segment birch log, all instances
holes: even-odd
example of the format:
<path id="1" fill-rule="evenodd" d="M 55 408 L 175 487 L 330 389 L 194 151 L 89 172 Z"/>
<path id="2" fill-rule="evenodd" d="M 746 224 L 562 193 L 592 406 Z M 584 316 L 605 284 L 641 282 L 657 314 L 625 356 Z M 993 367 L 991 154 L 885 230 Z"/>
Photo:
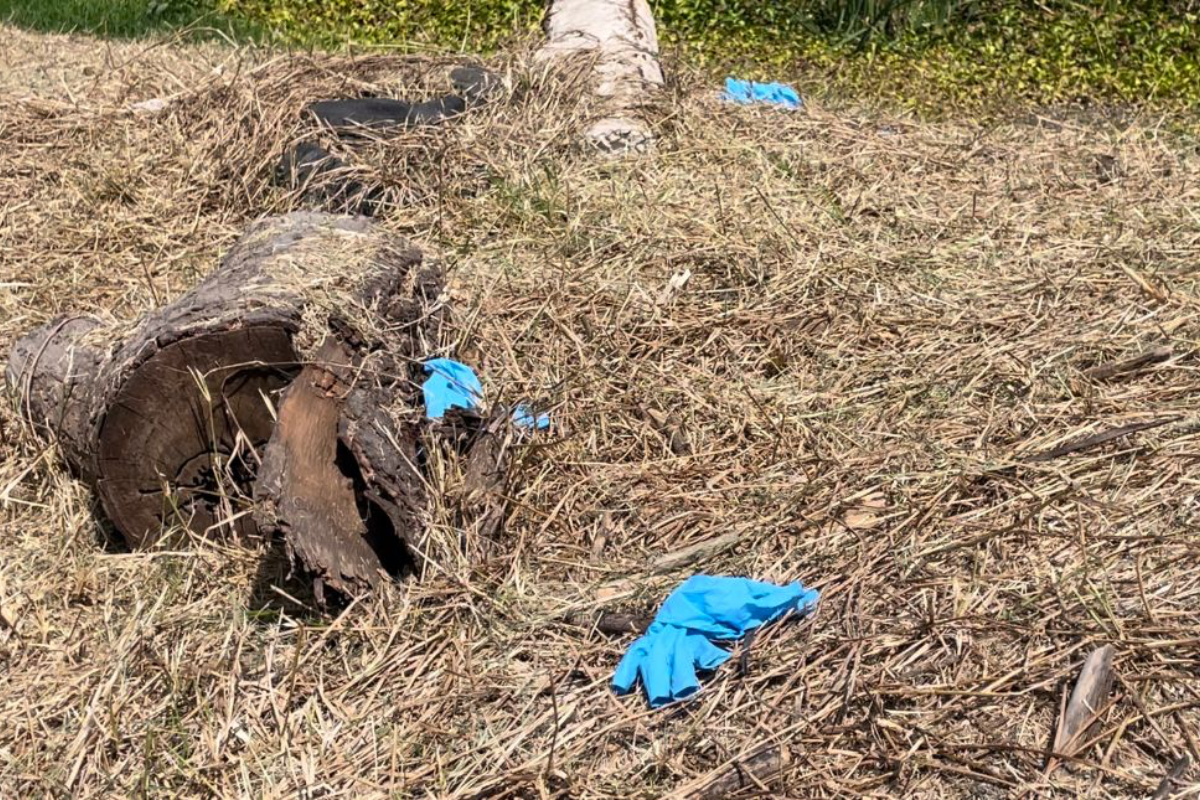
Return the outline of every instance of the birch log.
<path id="1" fill-rule="evenodd" d="M 584 135 L 587 140 L 602 152 L 615 155 L 631 152 L 645 152 L 653 147 L 653 135 L 644 111 L 663 86 L 663 75 L 659 60 L 659 47 L 653 15 L 646 0 L 550 0 L 544 22 L 547 40 L 536 56 L 539 60 L 558 66 L 577 58 L 591 58 L 590 90 L 595 100 L 595 116 Z"/>

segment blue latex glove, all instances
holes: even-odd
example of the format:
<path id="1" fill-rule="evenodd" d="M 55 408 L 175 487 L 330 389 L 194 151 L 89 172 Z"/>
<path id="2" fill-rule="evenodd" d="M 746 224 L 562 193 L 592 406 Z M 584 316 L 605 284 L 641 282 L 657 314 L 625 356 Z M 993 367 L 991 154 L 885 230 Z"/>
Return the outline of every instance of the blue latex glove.
<path id="1" fill-rule="evenodd" d="M 714 669 L 728 659 L 731 653 L 713 645 L 710 641 L 736 638 L 793 610 L 803 612 L 811 610 L 819 596 L 818 591 L 807 589 L 799 582 L 782 586 L 741 578 L 698 575 L 690 578 L 670 594 L 660 608 L 647 632 L 632 645 L 618 666 L 611 685 L 620 693 L 629 692 L 640 676 L 651 708 L 691 696 L 700 688 L 696 670 Z"/>
<path id="2" fill-rule="evenodd" d="M 483 388 L 478 378 L 470 367 L 450 359 L 438 358 L 424 363 L 424 371 L 431 376 L 422 384 L 427 417 L 431 419 L 441 419 L 447 410 L 456 407 L 470 410 L 476 408 L 481 402 L 483 395 Z"/>
<path id="3" fill-rule="evenodd" d="M 534 414 L 533 410 L 528 404 L 518 404 L 514 409 L 512 417 L 514 424 L 518 427 L 533 430 L 542 430 L 550 427 L 550 416 L 548 412 Z"/>
<path id="4" fill-rule="evenodd" d="M 629 692 L 640 676 L 650 707 L 656 707 L 691 696 L 700 689 L 697 671 L 714 669 L 731 657 L 731 653 L 713 645 L 703 634 L 689 633 L 685 629 L 672 625 L 652 626 L 647 634 L 638 639 L 622 658 L 613 677 L 612 685 L 620 693 Z"/>
<path id="5" fill-rule="evenodd" d="M 728 101 L 746 105 L 760 103 L 772 104 L 790 109 L 798 109 L 803 105 L 803 101 L 792 86 L 776 82 L 761 83 L 728 77 L 725 83 L 725 92 L 722 98 Z"/>

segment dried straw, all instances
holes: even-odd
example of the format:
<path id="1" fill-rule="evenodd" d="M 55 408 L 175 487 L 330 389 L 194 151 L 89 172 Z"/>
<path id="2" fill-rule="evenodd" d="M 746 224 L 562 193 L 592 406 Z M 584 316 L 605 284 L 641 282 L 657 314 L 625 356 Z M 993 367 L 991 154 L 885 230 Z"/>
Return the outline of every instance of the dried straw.
<path id="1" fill-rule="evenodd" d="M 450 351 L 476 365 L 494 401 L 526 398 L 553 407 L 554 428 L 521 446 L 504 538 L 483 564 L 469 560 L 445 515 L 434 515 L 433 564 L 422 579 L 324 618 L 266 544 L 193 541 L 183 549 L 121 553 L 92 514 L 93 500 L 6 408 L 0 490 L 0 782 L 10 795 L 331 797 L 444 796 L 685 797 L 723 786 L 737 763 L 774 764 L 743 791 L 813 797 L 1132 796 L 1151 792 L 1185 751 L 1199 761 L 1200 573 L 1195 340 L 1200 333 L 1198 151 L 1169 121 L 1141 116 L 1116 125 L 1099 116 L 926 124 L 845 106 L 790 114 L 718 105 L 707 89 L 672 90 L 655 157 L 607 164 L 577 152 L 578 96 L 513 60 L 503 62 L 514 96 L 453 126 L 386 137 L 346 156 L 390 193 L 386 222 L 447 262 L 462 336 Z M 140 51 L 140 68 L 100 76 L 91 106 L 49 97 L 6 101 L 0 147 L 0 344 L 61 312 L 128 319 L 185 291 L 254 216 L 293 207 L 298 199 L 268 183 L 281 143 L 305 135 L 297 114 L 306 101 L 361 89 L 437 93 L 441 60 L 377 56 L 360 59 L 219 51 L 228 66 L 216 77 L 194 49 L 169 44 Z M 647 614 L 682 575 L 699 570 L 816 585 L 824 596 L 815 620 L 771 627 L 756 638 L 745 674 L 723 667 L 695 700 L 662 712 L 611 694 L 606 682 L 631 636 L 606 637 L 563 621 L 570 611 L 595 609 L 604 584 L 625 578 L 615 609 Z M 1060 705 L 1088 651 L 1113 642 L 1119 681 L 1093 741 L 1051 773 L 1044 770 Z M 1179 420 L 1040 462 L 1029 457 L 1117 426 L 1171 416 Z M 1173 357 L 1103 381 L 1085 371 L 1165 344 Z M 183 75 L 178 100 L 158 114 L 127 114 L 124 103 L 164 93 L 167 74 Z M 699 560 L 663 574 L 652 562 L 682 548 L 716 542 Z M 680 85 L 708 86 L 676 64 Z"/>

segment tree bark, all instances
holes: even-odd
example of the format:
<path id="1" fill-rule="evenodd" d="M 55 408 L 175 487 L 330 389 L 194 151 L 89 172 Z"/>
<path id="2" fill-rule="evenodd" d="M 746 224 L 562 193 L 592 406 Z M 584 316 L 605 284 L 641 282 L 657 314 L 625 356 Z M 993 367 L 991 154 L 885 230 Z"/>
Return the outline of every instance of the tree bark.
<path id="1" fill-rule="evenodd" d="M 560 65 L 570 59 L 591 57 L 591 91 L 596 100 L 596 115 L 584 137 L 601 152 L 616 155 L 632 151 L 643 152 L 653 148 L 653 136 L 645 111 L 665 82 L 659 60 L 659 47 L 653 14 L 646 0 L 550 0 L 543 25 L 548 38 L 536 55 L 539 59 Z"/>
<path id="2" fill-rule="evenodd" d="M 225 528 L 238 533 L 284 531 L 299 562 L 337 590 L 355 594 L 403 568 L 402 542 L 418 536 L 425 492 L 416 457 L 421 416 L 416 383 L 417 360 L 436 346 L 442 321 L 440 275 L 423 263 L 421 252 L 364 218 L 304 212 L 263 220 L 250 228 L 209 278 L 130 328 L 79 317 L 55 321 L 16 342 L 5 375 L 24 417 L 45 434 L 53 435 L 72 470 L 95 488 L 105 513 L 132 547 L 149 545 L 176 524 L 202 534 Z"/>

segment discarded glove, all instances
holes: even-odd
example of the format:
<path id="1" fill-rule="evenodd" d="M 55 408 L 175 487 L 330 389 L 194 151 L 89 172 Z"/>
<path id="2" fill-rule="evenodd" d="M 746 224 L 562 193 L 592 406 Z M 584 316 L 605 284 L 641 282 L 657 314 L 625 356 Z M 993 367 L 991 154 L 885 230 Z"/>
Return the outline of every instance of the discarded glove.
<path id="1" fill-rule="evenodd" d="M 790 109 L 798 109 L 803 105 L 803 101 L 792 86 L 776 82 L 768 83 L 760 83 L 728 77 L 725 83 L 725 92 L 722 96 L 724 100 L 745 105 L 760 103 L 771 104 Z"/>
<path id="2" fill-rule="evenodd" d="M 528 404 L 518 404 L 514 409 L 512 417 L 514 425 L 521 428 L 532 430 L 544 430 L 550 426 L 550 416 L 548 412 L 534 414 L 533 410 Z"/>
<path id="3" fill-rule="evenodd" d="M 700 687 L 696 671 L 714 669 L 732 655 L 708 641 L 734 639 L 793 610 L 803 613 L 811 610 L 819 599 L 818 591 L 804 588 L 800 582 L 779 586 L 744 578 L 697 575 L 688 579 L 668 596 L 646 633 L 632 645 L 620 662 L 611 684 L 620 694 L 630 691 L 640 676 L 650 707 L 656 707 L 692 696 Z"/>
<path id="4" fill-rule="evenodd" d="M 436 358 L 425 363 L 424 371 L 431 376 L 422 384 L 427 417 L 431 419 L 441 419 L 449 408 L 457 407 L 470 410 L 476 408 L 482 400 L 483 388 L 477 376 L 471 368 L 459 362 L 444 358 Z"/>

